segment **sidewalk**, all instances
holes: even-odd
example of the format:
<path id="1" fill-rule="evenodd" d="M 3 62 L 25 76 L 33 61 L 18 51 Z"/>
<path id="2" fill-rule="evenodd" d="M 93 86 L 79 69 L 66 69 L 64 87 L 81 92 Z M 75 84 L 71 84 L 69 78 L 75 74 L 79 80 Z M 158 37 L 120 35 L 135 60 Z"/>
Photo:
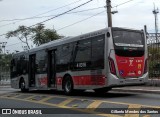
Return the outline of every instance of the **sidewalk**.
<path id="1" fill-rule="evenodd" d="M 130 92 L 143 93 L 149 93 L 156 94 L 160 94 L 160 87 L 150 86 L 131 86 L 129 87 L 125 87 L 117 88 L 113 88 L 112 91 L 126 92 Z"/>
<path id="2" fill-rule="evenodd" d="M 147 84 L 143 86 L 130 86 L 117 88 L 113 88 L 112 91 L 126 92 L 130 92 L 143 93 L 149 93 L 156 94 L 160 94 L 160 79 L 149 79 Z"/>

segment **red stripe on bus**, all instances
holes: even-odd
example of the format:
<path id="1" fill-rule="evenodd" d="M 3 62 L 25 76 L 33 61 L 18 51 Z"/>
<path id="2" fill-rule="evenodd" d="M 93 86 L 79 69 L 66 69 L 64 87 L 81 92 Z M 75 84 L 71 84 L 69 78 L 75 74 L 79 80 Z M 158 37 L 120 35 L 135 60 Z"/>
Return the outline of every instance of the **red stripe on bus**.
<path id="1" fill-rule="evenodd" d="M 106 79 L 104 75 L 85 75 L 83 76 L 75 76 L 71 77 L 73 78 L 74 85 L 105 85 L 105 83 Z M 62 77 L 57 77 L 57 85 L 62 85 Z"/>
<path id="2" fill-rule="evenodd" d="M 42 78 L 38 78 L 39 85 L 42 86 L 46 86 L 48 82 L 48 78 L 46 77 L 40 77 Z"/>
<path id="3" fill-rule="evenodd" d="M 74 85 L 105 85 L 105 79 L 106 79 L 104 75 L 85 75 L 83 76 L 75 76 L 71 77 L 73 78 Z M 43 77 L 38 79 L 39 80 L 39 84 L 42 86 L 47 85 L 48 80 L 47 77 Z M 57 77 L 56 79 L 57 85 L 62 85 L 62 79 L 64 78 L 60 77 Z"/>
<path id="4" fill-rule="evenodd" d="M 58 85 L 62 85 L 62 79 L 64 78 L 60 77 L 58 77 L 56 78 L 57 84 Z"/>
<path id="5" fill-rule="evenodd" d="M 106 79 L 104 75 L 86 75 L 82 76 L 73 76 L 73 79 L 74 85 L 105 85 L 105 79 Z"/>

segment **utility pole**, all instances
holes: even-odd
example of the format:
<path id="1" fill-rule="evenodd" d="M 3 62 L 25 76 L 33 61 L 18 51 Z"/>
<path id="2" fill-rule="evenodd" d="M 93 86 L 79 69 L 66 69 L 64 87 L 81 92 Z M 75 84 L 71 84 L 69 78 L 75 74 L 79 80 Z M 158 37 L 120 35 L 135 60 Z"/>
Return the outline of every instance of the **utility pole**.
<path id="1" fill-rule="evenodd" d="M 158 34 L 158 22 L 157 24 L 158 20 L 157 14 L 159 13 L 159 9 L 157 9 L 159 8 L 155 9 L 155 5 L 154 3 L 154 8 L 153 13 L 155 17 L 155 33 L 156 39 L 156 43 L 158 43 L 157 32 Z"/>
<path id="2" fill-rule="evenodd" d="M 111 12 L 112 14 L 111 9 L 111 0 L 106 0 L 107 11 L 108 21 L 108 27 L 112 27 L 112 15 Z"/>
<path id="3" fill-rule="evenodd" d="M 147 36 L 147 27 L 148 26 L 144 25 L 144 30 Z"/>

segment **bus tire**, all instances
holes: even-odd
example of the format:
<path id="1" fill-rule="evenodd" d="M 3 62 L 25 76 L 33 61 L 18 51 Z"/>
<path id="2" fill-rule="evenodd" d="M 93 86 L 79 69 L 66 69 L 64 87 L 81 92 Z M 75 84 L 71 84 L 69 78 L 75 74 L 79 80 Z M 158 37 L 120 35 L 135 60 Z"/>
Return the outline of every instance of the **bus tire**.
<path id="1" fill-rule="evenodd" d="M 25 82 L 23 78 L 20 82 L 20 86 L 21 92 L 26 92 L 30 90 L 25 88 Z"/>
<path id="2" fill-rule="evenodd" d="M 66 76 L 64 80 L 64 91 L 66 95 L 70 95 L 73 94 L 74 91 L 73 86 L 73 82 L 71 77 L 70 76 Z"/>

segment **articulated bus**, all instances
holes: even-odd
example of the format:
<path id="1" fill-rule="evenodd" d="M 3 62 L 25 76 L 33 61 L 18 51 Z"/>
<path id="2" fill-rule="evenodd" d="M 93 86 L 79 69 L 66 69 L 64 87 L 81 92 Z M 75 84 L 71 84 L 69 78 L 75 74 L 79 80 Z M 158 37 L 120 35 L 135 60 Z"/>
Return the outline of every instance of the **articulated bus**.
<path id="1" fill-rule="evenodd" d="M 147 58 L 148 60 L 147 46 L 145 32 L 142 30 L 137 30 L 114 27 L 112 28 L 107 28 L 89 33 L 85 34 L 75 37 L 67 37 L 53 41 L 27 51 L 17 53 L 13 55 L 11 62 L 11 88 L 20 88 L 22 92 L 34 89 L 39 90 L 51 90 L 49 89 L 63 90 L 66 94 L 70 94 L 77 90 L 81 91 L 88 90 L 93 90 L 98 93 L 103 93 L 108 91 L 115 87 L 141 85 L 145 84 L 148 80 L 148 71 Z"/>

